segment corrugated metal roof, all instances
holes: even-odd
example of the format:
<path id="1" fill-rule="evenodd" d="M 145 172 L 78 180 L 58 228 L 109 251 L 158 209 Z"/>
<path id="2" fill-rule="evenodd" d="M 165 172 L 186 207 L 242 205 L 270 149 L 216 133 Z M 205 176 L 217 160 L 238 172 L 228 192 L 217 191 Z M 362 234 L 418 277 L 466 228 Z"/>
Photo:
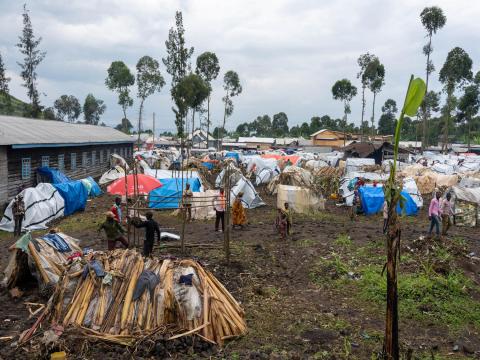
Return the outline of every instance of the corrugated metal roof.
<path id="1" fill-rule="evenodd" d="M 33 146 L 50 146 L 89 144 L 100 144 L 113 143 L 132 142 L 136 141 L 132 137 L 112 128 L 108 127 L 80 124 L 72 124 L 59 121 L 52 121 L 0 115 L 0 145 L 16 145 L 24 147 Z"/>

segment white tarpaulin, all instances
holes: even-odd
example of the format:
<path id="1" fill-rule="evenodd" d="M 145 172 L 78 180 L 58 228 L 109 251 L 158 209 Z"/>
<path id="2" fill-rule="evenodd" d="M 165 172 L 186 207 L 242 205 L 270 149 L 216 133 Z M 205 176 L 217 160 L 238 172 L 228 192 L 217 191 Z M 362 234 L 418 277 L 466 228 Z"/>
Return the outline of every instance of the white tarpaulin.
<path id="1" fill-rule="evenodd" d="M 280 170 L 277 164 L 277 160 L 272 158 L 267 158 L 255 157 L 245 157 L 245 161 L 247 162 L 247 172 L 253 171 L 256 177 L 255 181 L 256 185 L 264 184 L 269 183 L 274 176 L 280 173 Z"/>
<path id="2" fill-rule="evenodd" d="M 98 184 L 102 185 L 107 184 L 125 176 L 125 172 L 123 167 L 122 167 L 118 165 L 113 168 L 110 169 L 104 173 L 101 177 Z"/>
<path id="3" fill-rule="evenodd" d="M 324 210 L 325 206 L 325 200 L 317 196 L 312 190 L 305 188 L 296 186 L 286 185 L 278 185 L 277 194 L 277 208 L 284 208 L 284 204 L 288 203 L 290 208 L 294 211 L 298 213 L 309 213 L 313 211 Z"/>
<path id="4" fill-rule="evenodd" d="M 414 179 L 410 177 L 408 177 L 403 179 L 403 190 L 404 190 L 410 195 L 417 206 L 418 208 L 422 208 L 423 206 L 423 199 L 420 192 Z"/>
<path id="5" fill-rule="evenodd" d="M 451 191 L 454 196 L 454 199 L 462 200 L 468 202 L 475 203 L 479 205 L 480 205 L 480 188 L 463 188 L 459 186 L 453 186 L 450 191 Z"/>
<path id="6" fill-rule="evenodd" d="M 346 171 L 347 175 L 348 173 L 361 170 L 361 167 L 375 165 L 375 161 L 374 159 L 366 158 L 347 158 L 346 161 Z"/>
<path id="7" fill-rule="evenodd" d="M 22 229 L 27 230 L 47 229 L 46 223 L 56 218 L 62 217 L 64 213 L 64 199 L 51 183 L 40 183 L 34 188 L 32 187 L 24 189 L 20 194 L 22 194 L 26 209 L 25 216 L 22 225 Z M 11 232 L 14 232 L 14 221 L 12 211 L 12 207 L 14 200 L 12 200 L 6 209 L 3 217 L 0 222 L 0 230 Z"/>
<path id="8" fill-rule="evenodd" d="M 243 192 L 242 203 L 244 207 L 249 209 L 254 208 L 265 205 L 265 204 L 256 191 L 252 184 L 249 180 L 242 176 L 242 177 L 237 183 L 231 190 L 230 201 L 232 206 L 234 200 L 238 193 Z"/>

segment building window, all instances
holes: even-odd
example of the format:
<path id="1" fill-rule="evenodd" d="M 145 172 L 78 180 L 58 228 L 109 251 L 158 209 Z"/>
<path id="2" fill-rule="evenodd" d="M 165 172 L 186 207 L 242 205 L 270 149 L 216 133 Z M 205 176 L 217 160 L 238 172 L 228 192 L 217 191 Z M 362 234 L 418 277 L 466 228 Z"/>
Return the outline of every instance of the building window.
<path id="1" fill-rule="evenodd" d="M 41 161 L 42 167 L 49 167 L 49 156 L 42 156 Z"/>
<path id="2" fill-rule="evenodd" d="M 71 164 L 71 170 L 76 170 L 77 166 L 77 158 L 76 153 L 71 153 L 71 161 L 70 166 Z"/>
<path id="3" fill-rule="evenodd" d="M 111 153 L 110 149 L 107 149 L 107 159 L 106 159 L 109 164 L 110 160 Z"/>
<path id="4" fill-rule="evenodd" d="M 60 170 L 64 170 L 65 165 L 64 160 L 64 154 L 59 154 L 58 157 L 58 169 Z"/>
<path id="5" fill-rule="evenodd" d="M 121 157 L 124 158 L 124 151 L 123 150 L 125 149 L 121 148 L 120 148 L 119 152 Z"/>
<path id="6" fill-rule="evenodd" d="M 99 163 L 102 164 L 104 163 L 104 152 L 105 151 L 101 150 L 99 152 Z"/>
<path id="7" fill-rule="evenodd" d="M 96 165 L 96 151 L 92 151 L 92 165 Z"/>
<path id="8" fill-rule="evenodd" d="M 22 165 L 21 170 L 22 180 L 26 180 L 30 179 L 31 175 L 31 158 L 22 158 Z"/>
<path id="9" fill-rule="evenodd" d="M 87 152 L 83 152 L 82 157 L 82 166 L 84 167 L 88 166 L 88 154 Z"/>
<path id="10" fill-rule="evenodd" d="M 113 154 L 117 154 L 117 150 L 115 147 L 113 150 Z"/>

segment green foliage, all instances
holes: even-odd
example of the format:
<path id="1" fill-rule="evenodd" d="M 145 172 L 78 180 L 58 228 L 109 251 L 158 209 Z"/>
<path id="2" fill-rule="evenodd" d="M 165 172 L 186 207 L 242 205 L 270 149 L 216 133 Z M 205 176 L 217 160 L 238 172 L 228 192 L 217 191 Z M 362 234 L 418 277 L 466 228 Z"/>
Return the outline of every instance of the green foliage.
<path id="1" fill-rule="evenodd" d="M 129 87 L 135 84 L 135 78 L 125 63 L 121 61 L 113 61 L 107 71 L 107 77 L 105 81 L 107 88 L 118 93 L 118 104 L 121 105 L 124 114 L 124 118 L 127 118 L 126 113 L 126 108 L 133 106 L 133 100 L 130 96 L 130 91 Z"/>
<path id="2" fill-rule="evenodd" d="M 9 83 L 11 79 L 10 78 L 6 76 L 6 71 L 5 67 L 1 53 L 0 54 L 0 94 L 9 94 L 9 87 L 8 83 Z"/>
<path id="3" fill-rule="evenodd" d="M 444 26 L 446 22 L 446 18 L 443 13 L 442 9 L 436 6 L 428 7 L 423 9 L 420 15 L 421 20 L 422 24 L 425 28 L 427 30 L 427 34 L 430 36 L 435 33 Z"/>
<path id="4" fill-rule="evenodd" d="M 468 54 L 461 47 L 456 47 L 448 53 L 447 58 L 439 74 L 439 80 L 444 84 L 447 94 L 452 94 L 456 87 L 464 84 L 465 82 L 473 79 L 472 66 L 472 61 Z"/>
<path id="5" fill-rule="evenodd" d="M 399 309 L 401 316 L 413 319 L 429 321 L 438 324 L 444 324 L 456 328 L 470 324 L 480 327 L 480 304 L 469 296 L 468 291 L 474 287 L 470 280 L 458 272 L 452 272 L 445 276 L 437 274 L 431 271 L 402 275 L 398 280 Z M 366 301 L 374 301 L 380 304 L 384 303 L 386 296 L 386 283 L 379 272 L 377 267 L 369 266 L 361 271 L 362 276 L 359 282 L 360 294 Z"/>
<path id="6" fill-rule="evenodd" d="M 36 70 L 38 66 L 43 60 L 46 54 L 46 52 L 38 50 L 42 37 L 36 38 L 33 31 L 33 27 L 30 19 L 29 12 L 24 3 L 23 12 L 23 31 L 16 46 L 18 47 L 20 52 L 24 55 L 23 63 L 18 63 L 21 69 L 21 76 L 24 82 L 23 86 L 27 88 L 27 94 L 31 103 L 30 108 L 26 109 L 30 113 L 24 114 L 36 118 L 40 117 L 42 108 L 40 104 L 37 86 L 37 74 Z"/>
<path id="7" fill-rule="evenodd" d="M 216 79 L 219 73 L 220 69 L 219 62 L 218 58 L 215 53 L 211 52 L 204 52 L 197 57 L 196 64 L 196 73 L 201 76 L 203 80 L 210 84 L 214 80 Z"/>
<path id="8" fill-rule="evenodd" d="M 159 70 L 159 65 L 158 61 L 149 56 L 144 56 L 139 59 L 136 65 L 137 73 L 136 78 L 138 91 L 137 96 L 143 101 L 148 97 L 152 95 L 156 92 L 160 92 L 162 87 L 165 85 L 165 81 Z"/>
<path id="9" fill-rule="evenodd" d="M 379 134 L 390 135 L 394 133 L 395 129 L 395 125 L 396 121 L 395 116 L 398 110 L 396 104 L 396 102 L 392 99 L 387 99 L 385 103 L 382 107 L 382 114 L 379 120 L 378 129 Z"/>
<path id="10" fill-rule="evenodd" d="M 426 85 L 424 81 L 420 78 L 416 78 L 411 81 L 408 89 L 403 108 L 403 113 L 411 116 L 415 116 L 419 107 L 422 102 L 426 92 Z"/>
<path id="11" fill-rule="evenodd" d="M 116 129 L 123 132 L 127 134 L 130 134 L 133 127 L 133 126 L 130 121 L 126 118 L 123 118 L 120 124 L 119 124 L 114 128 Z"/>
<path id="12" fill-rule="evenodd" d="M 271 130 L 272 134 L 276 137 L 282 137 L 288 135 L 289 131 L 288 123 L 288 119 L 287 115 L 283 112 L 282 112 L 275 114 L 273 117 Z"/>
<path id="13" fill-rule="evenodd" d="M 335 240 L 334 243 L 339 246 L 344 247 L 349 247 L 354 244 L 353 243 L 349 235 L 345 234 L 339 234 Z"/>
<path id="14" fill-rule="evenodd" d="M 103 101 L 103 100 L 95 98 L 91 93 L 86 96 L 83 107 L 83 111 L 84 115 L 85 123 L 88 124 L 98 125 L 101 115 L 106 111 L 106 106 Z"/>
<path id="15" fill-rule="evenodd" d="M 78 100 L 75 96 L 71 95 L 63 95 L 54 102 L 54 107 L 56 110 L 56 119 L 63 121 L 67 121 L 71 123 L 75 122 L 78 118 L 82 110 L 80 104 Z"/>
<path id="16" fill-rule="evenodd" d="M 43 119 L 48 120 L 57 120 L 55 115 L 54 108 L 50 107 L 48 107 L 43 110 Z"/>

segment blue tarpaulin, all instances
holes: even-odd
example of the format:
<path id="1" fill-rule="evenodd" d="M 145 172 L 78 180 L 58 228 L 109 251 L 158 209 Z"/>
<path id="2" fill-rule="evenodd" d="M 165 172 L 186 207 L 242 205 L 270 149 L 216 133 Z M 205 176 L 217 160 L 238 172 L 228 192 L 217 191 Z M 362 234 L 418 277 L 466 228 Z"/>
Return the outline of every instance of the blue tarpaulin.
<path id="1" fill-rule="evenodd" d="M 237 163 L 240 161 L 240 158 L 238 153 L 234 152 L 227 152 L 225 156 L 225 158 L 235 158 Z"/>
<path id="2" fill-rule="evenodd" d="M 53 184 L 56 184 L 63 183 L 71 181 L 71 179 L 67 177 L 64 173 L 56 169 L 55 169 L 48 167 L 41 167 L 37 169 L 38 174 L 42 177 L 46 178 L 49 181 L 42 181 L 45 182 L 49 182 Z"/>
<path id="3" fill-rule="evenodd" d="M 202 165 L 206 167 L 207 169 L 212 170 L 214 168 L 214 164 L 210 162 L 202 162 Z"/>
<path id="4" fill-rule="evenodd" d="M 101 195 L 103 193 L 99 186 L 91 176 L 88 177 L 81 180 L 83 183 L 85 187 L 86 185 L 88 195 L 92 197 L 96 197 Z"/>
<path id="5" fill-rule="evenodd" d="M 160 179 L 162 186 L 159 188 L 152 190 L 149 194 L 149 208 L 164 209 L 174 209 L 179 207 L 179 203 L 181 200 L 183 191 L 187 183 L 191 184 L 190 185 L 190 189 L 194 192 L 199 192 L 201 184 L 199 178 L 193 178 L 183 179 L 183 189 L 182 188 L 182 178 L 172 178 L 168 179 Z"/>
<path id="6" fill-rule="evenodd" d="M 87 189 L 82 182 L 83 181 L 78 180 L 57 184 L 53 184 L 53 185 L 64 199 L 65 203 L 64 211 L 64 215 L 67 216 L 77 211 L 84 211 L 88 195 Z"/>
<path id="7" fill-rule="evenodd" d="M 384 198 L 384 191 L 383 187 L 378 187 L 362 186 L 359 190 L 360 197 L 363 211 L 368 215 L 379 213 L 383 210 Z M 399 203 L 397 206 L 397 213 L 400 214 L 412 215 L 416 215 L 418 211 L 418 207 L 417 206 L 411 197 L 406 191 L 402 191 L 401 194 L 404 199 L 404 208 L 402 212 Z"/>

